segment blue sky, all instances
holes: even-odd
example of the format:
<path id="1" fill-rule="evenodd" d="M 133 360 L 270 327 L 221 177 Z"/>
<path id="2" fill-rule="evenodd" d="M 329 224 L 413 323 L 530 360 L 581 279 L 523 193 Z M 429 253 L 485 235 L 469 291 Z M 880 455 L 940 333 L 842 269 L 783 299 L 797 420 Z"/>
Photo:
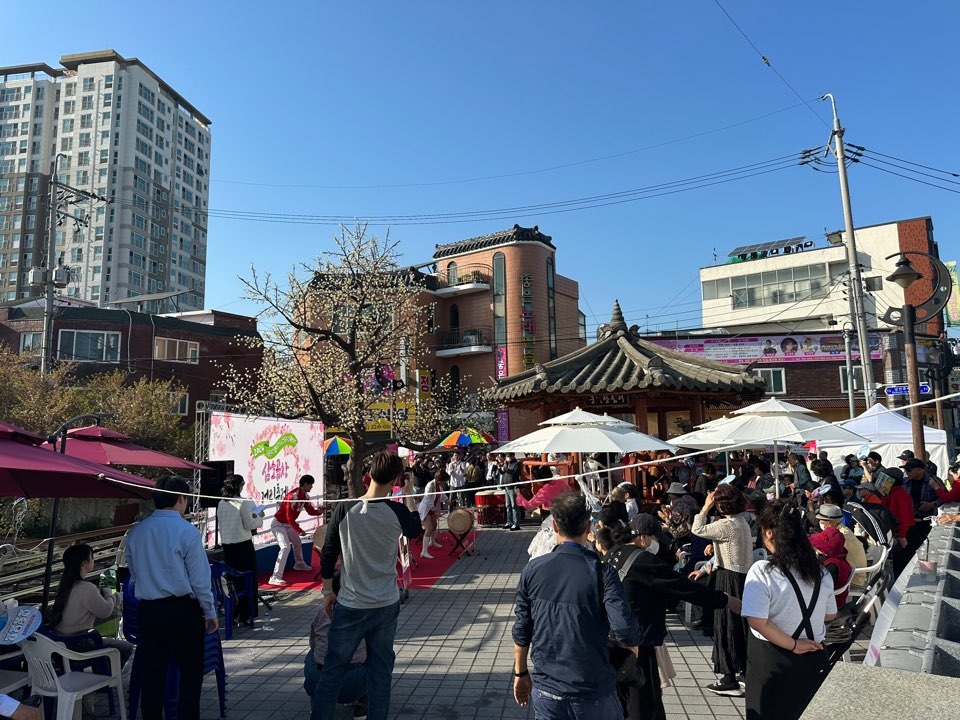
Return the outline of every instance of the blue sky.
<path id="1" fill-rule="evenodd" d="M 143 61 L 213 120 L 211 210 L 277 214 L 283 223 L 212 217 L 208 247 L 207 307 L 254 313 L 256 307 L 241 299 L 237 275 L 249 276 L 250 266 L 277 275 L 329 248 L 336 225 L 297 222 L 293 215 L 354 217 L 448 215 L 543 204 L 650 187 L 785 158 L 828 142 L 830 106 L 815 99 L 827 91 L 836 96 L 847 141 L 896 158 L 960 173 L 956 34 L 960 5 L 943 1 L 775 2 L 720 0 L 743 34 L 713 0 L 677 2 L 491 2 L 340 3 L 318 2 L 243 3 L 209 2 L 122 3 L 104 0 L 85 10 L 60 2 L 5 4 L 0 64 L 56 63 L 63 54 L 109 48 Z M 429 260 L 436 245 L 519 225 L 538 225 L 558 246 L 558 271 L 580 281 L 581 308 L 591 326 L 606 321 L 617 297 L 629 321 L 662 329 L 700 326 L 698 270 L 740 245 L 805 235 L 817 239 L 844 224 L 836 174 L 790 165 L 776 171 L 709 187 L 569 212 L 508 212 L 460 223 L 440 218 L 389 227 L 409 263 Z M 956 194 L 857 165 L 849 172 L 856 225 L 931 215 L 943 259 L 956 259 L 960 209 Z M 55 16 L 70 24 L 67 30 L 54 30 Z M 960 184 L 920 177 L 960 191 Z"/>

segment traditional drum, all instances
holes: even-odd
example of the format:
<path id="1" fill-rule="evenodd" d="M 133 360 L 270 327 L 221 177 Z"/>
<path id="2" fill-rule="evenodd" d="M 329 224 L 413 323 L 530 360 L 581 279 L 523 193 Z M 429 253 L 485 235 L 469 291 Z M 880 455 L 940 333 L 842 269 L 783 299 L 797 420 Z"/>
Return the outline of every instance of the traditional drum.
<path id="1" fill-rule="evenodd" d="M 472 512 L 464 508 L 457 508 L 449 513 L 447 517 L 447 525 L 449 530 L 454 533 L 460 535 L 464 535 L 472 529 L 474 524 L 474 518 Z"/>
<path id="2" fill-rule="evenodd" d="M 489 490 L 476 493 L 475 501 L 477 514 L 477 524 L 483 527 L 501 525 L 506 522 L 505 503 L 505 492 Z"/>

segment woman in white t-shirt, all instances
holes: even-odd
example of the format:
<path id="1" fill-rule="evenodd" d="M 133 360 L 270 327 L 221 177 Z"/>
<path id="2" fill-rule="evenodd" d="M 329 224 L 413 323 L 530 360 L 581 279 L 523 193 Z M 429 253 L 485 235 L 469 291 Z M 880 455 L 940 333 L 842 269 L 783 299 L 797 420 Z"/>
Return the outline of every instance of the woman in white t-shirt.
<path id="1" fill-rule="evenodd" d="M 763 509 L 758 517 L 762 542 L 770 554 L 769 560 L 756 562 L 748 571 L 742 601 L 742 614 L 749 626 L 747 657 L 746 692 L 747 720 L 762 720 L 775 717 L 779 720 L 797 720 L 822 683 L 827 671 L 827 654 L 822 644 L 826 631 L 826 622 L 833 619 L 837 613 L 831 576 L 822 568 L 804 531 L 802 512 L 794 505 L 778 500 Z"/>

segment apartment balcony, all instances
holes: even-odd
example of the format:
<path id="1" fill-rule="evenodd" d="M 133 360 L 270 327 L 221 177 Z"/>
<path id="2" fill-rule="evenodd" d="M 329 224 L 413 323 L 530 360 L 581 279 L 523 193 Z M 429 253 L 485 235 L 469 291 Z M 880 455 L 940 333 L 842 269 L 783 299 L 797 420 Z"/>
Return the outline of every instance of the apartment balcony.
<path id="1" fill-rule="evenodd" d="M 479 265 L 450 266 L 445 270 L 441 269 L 436 276 L 436 287 L 432 290 L 437 296 L 447 297 L 479 292 L 485 292 L 491 290 L 491 280 L 492 270 L 489 266 Z"/>
<path id="2" fill-rule="evenodd" d="M 443 329 L 438 330 L 437 348 L 435 353 L 436 357 L 452 357 L 493 352 L 493 339 L 491 327 L 474 327 Z"/>

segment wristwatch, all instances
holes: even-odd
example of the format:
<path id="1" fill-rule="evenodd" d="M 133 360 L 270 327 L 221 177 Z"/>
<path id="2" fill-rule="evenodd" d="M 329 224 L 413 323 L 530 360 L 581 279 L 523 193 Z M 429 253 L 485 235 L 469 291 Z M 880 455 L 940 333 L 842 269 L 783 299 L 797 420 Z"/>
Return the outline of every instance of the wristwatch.
<path id="1" fill-rule="evenodd" d="M 525 670 L 521 672 L 516 672 L 516 670 L 513 674 L 516 679 L 517 678 L 529 676 L 529 670 Z"/>

